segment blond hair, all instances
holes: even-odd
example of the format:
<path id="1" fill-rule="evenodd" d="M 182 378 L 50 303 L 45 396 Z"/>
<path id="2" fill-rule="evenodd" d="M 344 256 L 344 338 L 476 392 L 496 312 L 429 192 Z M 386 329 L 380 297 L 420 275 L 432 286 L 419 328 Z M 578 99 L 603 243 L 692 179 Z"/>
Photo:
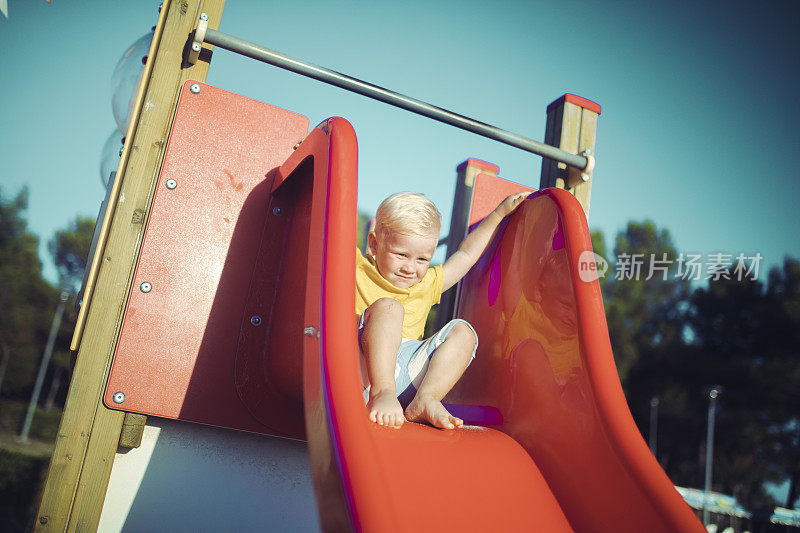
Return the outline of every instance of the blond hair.
<path id="1" fill-rule="evenodd" d="M 441 226 L 441 215 L 433 203 L 422 194 L 410 192 L 402 192 L 391 195 L 382 202 L 377 210 L 374 230 L 381 238 L 387 231 L 424 236 L 434 236 L 438 238 Z"/>

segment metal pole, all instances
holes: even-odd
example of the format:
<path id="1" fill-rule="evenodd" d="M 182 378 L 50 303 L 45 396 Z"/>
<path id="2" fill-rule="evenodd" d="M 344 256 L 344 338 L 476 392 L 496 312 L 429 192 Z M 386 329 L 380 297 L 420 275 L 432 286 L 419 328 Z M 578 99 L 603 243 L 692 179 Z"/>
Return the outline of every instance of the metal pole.
<path id="1" fill-rule="evenodd" d="M 656 457 L 657 449 L 657 422 L 658 414 L 659 398 L 654 396 L 650 401 L 650 419 L 649 442 L 649 446 L 652 454 Z"/>
<path id="2" fill-rule="evenodd" d="M 703 510 L 703 524 L 708 526 L 709 512 L 707 506 L 709 494 L 711 489 L 713 457 L 714 435 L 715 415 L 717 399 L 720 391 L 717 387 L 712 387 L 709 392 L 709 400 L 707 434 L 706 446 L 705 481 L 704 487 Z"/>
<path id="3" fill-rule="evenodd" d="M 204 42 L 214 45 L 281 68 L 339 87 L 471 132 L 566 164 L 582 170 L 587 167 L 588 160 L 585 156 L 577 155 L 470 118 L 352 77 L 335 71 L 306 62 L 209 28 L 205 32 Z"/>
<path id="4" fill-rule="evenodd" d="M 19 439 L 22 442 L 28 442 L 28 436 L 39 397 L 48 365 L 51 357 L 56 337 L 62 318 L 66 302 L 70 294 L 63 290 L 60 295 L 59 303 L 55 312 L 48 339 L 30 401 L 22 430 Z"/>

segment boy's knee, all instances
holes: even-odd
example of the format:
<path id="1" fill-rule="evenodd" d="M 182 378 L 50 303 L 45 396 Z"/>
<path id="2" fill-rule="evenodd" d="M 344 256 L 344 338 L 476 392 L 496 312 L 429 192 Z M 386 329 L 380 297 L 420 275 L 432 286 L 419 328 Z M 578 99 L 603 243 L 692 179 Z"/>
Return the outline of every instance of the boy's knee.
<path id="1" fill-rule="evenodd" d="M 463 321 L 458 321 L 452 326 L 451 333 L 466 343 L 470 343 L 470 347 L 473 348 L 477 345 L 477 337 L 475 333 L 472 328 Z"/>
<path id="2" fill-rule="evenodd" d="M 377 313 L 386 314 L 399 317 L 401 319 L 404 317 L 405 311 L 401 303 L 391 298 L 381 298 L 377 300 L 365 310 L 365 319 L 369 319 L 371 315 Z"/>

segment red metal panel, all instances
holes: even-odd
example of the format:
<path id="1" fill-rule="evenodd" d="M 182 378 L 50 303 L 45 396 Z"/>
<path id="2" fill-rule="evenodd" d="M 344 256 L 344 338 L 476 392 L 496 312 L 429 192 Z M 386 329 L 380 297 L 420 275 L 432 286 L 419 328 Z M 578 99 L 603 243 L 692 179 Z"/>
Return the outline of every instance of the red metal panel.
<path id="1" fill-rule="evenodd" d="M 536 189 L 526 186 L 485 173 L 479 173 L 475 179 L 471 201 L 468 222 L 468 227 L 470 228 L 482 220 L 508 196 L 515 193 L 524 191 L 535 192 Z"/>
<path id="2" fill-rule="evenodd" d="M 292 153 L 292 148 L 308 131 L 308 121 L 305 117 L 201 83 L 186 81 L 181 94 L 146 231 L 104 399 L 107 407 L 245 430 L 283 434 L 254 419 L 238 396 L 234 381 L 237 346 L 241 326 L 251 327 L 250 317 L 243 314 L 262 234 L 270 229 L 267 209 L 276 168 Z M 116 392 L 124 393 L 124 401 L 118 404 L 113 398 Z M 151 284 L 149 293 L 139 289 L 144 282 Z M 175 188 L 166 187 L 168 180 L 174 180 Z M 199 92 L 189 90 L 195 84 Z"/>

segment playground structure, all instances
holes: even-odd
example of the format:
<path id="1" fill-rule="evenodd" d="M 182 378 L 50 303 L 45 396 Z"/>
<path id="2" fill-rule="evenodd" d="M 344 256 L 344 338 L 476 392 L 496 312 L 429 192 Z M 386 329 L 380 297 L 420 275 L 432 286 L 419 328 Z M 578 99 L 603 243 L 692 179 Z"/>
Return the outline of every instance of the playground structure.
<path id="1" fill-rule="evenodd" d="M 84 301 L 73 341 L 79 356 L 36 524 L 39 530 L 237 529 L 399 531 L 419 530 L 702 531 L 702 526 L 647 449 L 628 411 L 615 370 L 598 282 L 580 277 L 581 253 L 591 250 L 587 224 L 594 130 L 600 106 L 569 94 L 549 105 L 545 146 L 399 95 L 409 105 L 526 149 L 546 152 L 539 191 L 500 179 L 496 166 L 469 159 L 460 168 L 447 249 L 451 254 L 468 230 L 508 193 L 530 189 L 533 195 L 501 229 L 491 247 L 441 310 L 468 319 L 480 336 L 479 356 L 447 399 L 471 427 L 449 432 L 409 422 L 396 431 L 368 421 L 358 380 L 356 332 L 353 318 L 357 159 L 356 133 L 344 118 L 330 118 L 309 131 L 306 117 L 203 84 L 212 45 L 235 48 L 234 40 L 214 30 L 222 15 L 222 1 L 164 2 L 85 289 Z"/>

